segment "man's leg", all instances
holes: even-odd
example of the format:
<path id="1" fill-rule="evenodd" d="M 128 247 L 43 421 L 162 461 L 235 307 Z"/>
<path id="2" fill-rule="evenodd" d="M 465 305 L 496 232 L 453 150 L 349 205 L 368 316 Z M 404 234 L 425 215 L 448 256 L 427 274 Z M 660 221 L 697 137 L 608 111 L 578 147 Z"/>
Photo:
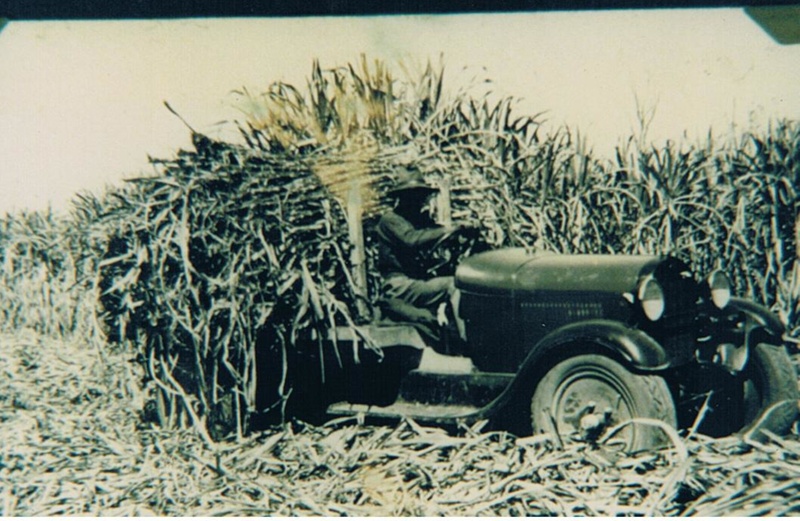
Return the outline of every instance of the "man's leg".
<path id="1" fill-rule="evenodd" d="M 450 299 L 450 303 L 454 321 L 460 338 L 464 343 L 467 340 L 464 320 L 460 317 L 459 312 L 460 299 L 461 295 L 459 289 L 454 289 Z"/>
<path id="2" fill-rule="evenodd" d="M 408 302 L 416 306 L 435 310 L 439 304 L 452 299 L 452 296 L 455 291 L 454 277 L 437 277 L 429 280 L 411 280 L 401 297 Z"/>
<path id="3" fill-rule="evenodd" d="M 446 314 L 454 321 L 457 332 L 462 341 L 466 341 L 466 334 L 464 321 L 460 317 L 458 313 L 460 298 L 460 292 L 455 288 L 454 277 L 439 277 L 423 281 L 415 280 L 409 286 L 406 293 L 406 297 L 413 305 L 430 309 L 435 311 L 443 302 L 450 306 L 451 313 Z"/>
<path id="4" fill-rule="evenodd" d="M 420 280 L 405 278 L 392 278 L 384 287 L 384 292 L 389 297 L 399 299 L 416 307 L 428 310 L 435 316 L 442 303 L 448 305 L 451 312 L 445 315 L 448 319 L 452 318 L 461 341 L 466 341 L 465 324 L 458 314 L 458 308 L 460 300 L 460 292 L 455 288 L 454 277 L 439 277 L 427 280 Z"/>

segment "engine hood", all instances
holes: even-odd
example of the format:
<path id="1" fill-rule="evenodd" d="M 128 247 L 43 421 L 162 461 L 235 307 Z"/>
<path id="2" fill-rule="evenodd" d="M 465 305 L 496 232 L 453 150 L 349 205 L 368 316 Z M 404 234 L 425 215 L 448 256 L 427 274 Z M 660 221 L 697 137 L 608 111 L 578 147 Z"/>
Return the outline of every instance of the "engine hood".
<path id="1" fill-rule="evenodd" d="M 547 253 L 531 253 L 521 248 L 511 248 L 482 253 L 469 258 L 460 264 L 456 272 L 456 286 L 463 291 L 478 294 L 502 294 L 562 291 L 577 292 L 634 293 L 642 276 L 652 273 L 665 258 L 657 256 L 631 255 L 567 255 Z"/>

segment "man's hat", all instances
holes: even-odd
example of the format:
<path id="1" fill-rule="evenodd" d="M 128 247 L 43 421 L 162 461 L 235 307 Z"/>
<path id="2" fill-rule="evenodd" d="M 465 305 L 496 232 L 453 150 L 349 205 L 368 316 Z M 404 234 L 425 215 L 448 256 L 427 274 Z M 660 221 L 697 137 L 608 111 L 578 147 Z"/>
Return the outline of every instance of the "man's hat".
<path id="1" fill-rule="evenodd" d="M 427 184 L 424 180 L 420 172 L 407 168 L 397 168 L 398 176 L 398 180 L 395 185 L 389 191 L 389 195 L 397 196 L 415 194 L 419 194 L 419 196 L 427 195 L 438 191 L 438 189 Z"/>

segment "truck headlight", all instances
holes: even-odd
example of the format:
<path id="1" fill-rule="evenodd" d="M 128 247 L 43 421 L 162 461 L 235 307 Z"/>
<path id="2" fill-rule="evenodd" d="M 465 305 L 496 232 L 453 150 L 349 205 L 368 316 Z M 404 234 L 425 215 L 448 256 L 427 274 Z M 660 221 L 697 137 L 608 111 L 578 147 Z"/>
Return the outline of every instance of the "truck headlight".
<path id="1" fill-rule="evenodd" d="M 652 276 L 648 276 L 639 286 L 638 297 L 645 315 L 649 320 L 654 321 L 658 320 L 663 315 L 665 308 L 665 300 L 664 293 L 659 283 Z"/>
<path id="2" fill-rule="evenodd" d="M 725 308 L 730 301 L 731 297 L 731 282 L 727 275 L 722 270 L 715 270 L 708 278 L 708 283 L 712 301 L 717 308 L 721 309 Z"/>

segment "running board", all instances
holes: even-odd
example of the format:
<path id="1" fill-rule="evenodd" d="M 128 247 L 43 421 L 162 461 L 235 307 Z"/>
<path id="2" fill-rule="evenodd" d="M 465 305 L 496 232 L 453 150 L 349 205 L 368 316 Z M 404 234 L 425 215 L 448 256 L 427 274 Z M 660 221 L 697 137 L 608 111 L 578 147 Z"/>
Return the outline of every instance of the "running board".
<path id="1" fill-rule="evenodd" d="M 482 373 L 478 372 L 466 374 L 441 373 L 437 374 L 424 372 L 418 370 L 411 372 L 402 379 L 398 400 L 412 403 L 429 404 L 440 404 L 448 406 L 464 406 L 481 408 L 487 405 L 499 396 L 514 379 L 514 374 L 490 373 Z"/>
<path id="2" fill-rule="evenodd" d="M 471 366 L 467 372 L 465 363 L 455 357 L 441 355 L 434 353 L 433 357 L 429 356 L 428 361 L 431 365 L 421 363 L 419 368 L 404 376 L 399 387 L 397 400 L 389 405 L 375 405 L 342 401 L 329 406 L 327 413 L 334 416 L 345 416 L 362 415 L 374 418 L 397 418 L 406 417 L 428 423 L 446 423 L 468 418 L 481 412 L 507 388 L 514 379 L 514 374 L 476 372 Z M 448 372 L 431 372 L 434 367 Z"/>
<path id="3" fill-rule="evenodd" d="M 346 402 L 333 403 L 328 409 L 328 414 L 338 416 L 350 416 L 363 415 L 374 418 L 383 418 L 390 419 L 409 418 L 424 422 L 432 422 L 443 423 L 469 417 L 479 412 L 480 408 L 463 405 L 449 405 L 413 403 L 400 400 L 391 405 L 382 407 L 362 404 L 354 404 Z"/>

